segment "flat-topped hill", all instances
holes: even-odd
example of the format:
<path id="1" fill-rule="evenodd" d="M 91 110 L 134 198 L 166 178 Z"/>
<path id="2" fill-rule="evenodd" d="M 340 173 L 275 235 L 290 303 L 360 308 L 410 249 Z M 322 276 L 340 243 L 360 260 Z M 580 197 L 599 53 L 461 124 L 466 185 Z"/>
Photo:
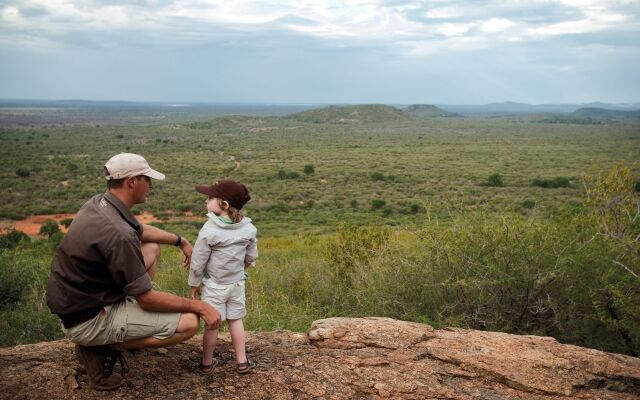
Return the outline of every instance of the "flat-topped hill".
<path id="1" fill-rule="evenodd" d="M 236 375 L 234 356 L 228 334 L 222 334 L 216 353 L 219 365 L 210 376 L 201 376 L 197 370 L 201 347 L 201 335 L 165 351 L 142 351 L 127 357 L 130 368 L 126 384 L 115 392 L 102 393 L 91 390 L 73 354 L 73 344 L 64 340 L 0 349 L 0 399 L 129 399 L 133 398 L 156 399 L 180 398 L 209 399 L 445 399 L 556 399 L 561 400 L 574 399 L 631 400 L 640 398 L 640 359 L 562 344 L 549 337 L 525 336 L 450 328 L 436 331 L 428 325 L 383 318 L 331 318 L 314 322 L 308 334 L 284 331 L 247 333 L 248 354 L 258 365 L 250 375 Z"/>
<path id="2" fill-rule="evenodd" d="M 407 107 L 403 109 L 404 112 L 421 117 L 460 117 L 460 114 L 452 113 L 443 109 L 433 105 L 421 104 L 415 104 Z"/>
<path id="3" fill-rule="evenodd" d="M 343 106 L 331 106 L 323 108 L 315 109 L 293 114 L 283 118 L 295 120 L 300 122 L 338 124 L 382 123 L 384 122 L 413 121 L 414 117 L 397 108 L 391 106 L 376 104 L 367 104 L 365 105 Z"/>

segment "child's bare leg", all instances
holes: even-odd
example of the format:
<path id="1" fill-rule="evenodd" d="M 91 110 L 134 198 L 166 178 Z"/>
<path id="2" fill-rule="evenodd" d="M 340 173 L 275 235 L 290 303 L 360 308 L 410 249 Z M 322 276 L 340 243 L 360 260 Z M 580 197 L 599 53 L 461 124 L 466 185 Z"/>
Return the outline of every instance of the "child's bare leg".
<path id="1" fill-rule="evenodd" d="M 209 330 L 205 329 L 203 336 L 203 350 L 202 365 L 211 365 L 213 362 L 213 353 L 215 349 L 217 340 L 218 333 L 218 329 L 213 330 Z"/>
<path id="2" fill-rule="evenodd" d="M 235 320 L 228 320 L 230 333 L 232 341 L 236 356 L 237 363 L 243 363 L 247 362 L 247 359 L 245 351 L 245 339 L 244 328 L 242 319 L 237 319 Z"/>

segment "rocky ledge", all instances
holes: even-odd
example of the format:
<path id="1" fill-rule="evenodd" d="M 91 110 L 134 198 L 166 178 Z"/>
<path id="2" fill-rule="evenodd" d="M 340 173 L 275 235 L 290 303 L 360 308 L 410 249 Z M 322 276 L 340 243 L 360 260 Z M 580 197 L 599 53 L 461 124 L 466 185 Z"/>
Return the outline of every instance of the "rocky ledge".
<path id="1" fill-rule="evenodd" d="M 125 386 L 116 391 L 104 393 L 92 391 L 74 356 L 72 343 L 64 340 L 0 349 L 0 399 L 89 399 L 93 398 L 202 399 L 387 399 L 640 399 L 640 359 L 632 357 L 562 344 L 552 338 L 458 329 L 435 330 L 427 325 L 384 318 L 331 318 L 314 322 L 308 334 L 288 332 L 248 332 L 248 352 L 257 365 L 251 374 L 240 376 L 236 374 L 232 347 L 228 335 L 222 334 L 216 352 L 220 364 L 211 375 L 203 376 L 196 370 L 202 338 L 198 336 L 173 348 L 139 352 L 126 356 L 130 367 Z"/>

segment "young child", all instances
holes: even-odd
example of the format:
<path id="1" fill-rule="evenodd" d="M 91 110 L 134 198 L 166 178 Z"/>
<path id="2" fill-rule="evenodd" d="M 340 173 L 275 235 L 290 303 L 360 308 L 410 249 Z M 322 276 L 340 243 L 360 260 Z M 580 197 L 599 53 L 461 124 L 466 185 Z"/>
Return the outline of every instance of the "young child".
<path id="1" fill-rule="evenodd" d="M 201 295 L 201 299 L 217 309 L 221 315 L 221 321 L 228 320 L 229 328 L 237 363 L 237 373 L 242 374 L 250 372 L 254 365 L 246 356 L 243 318 L 246 314 L 245 305 L 245 268 L 256 265 L 257 251 L 256 228 L 249 218 L 243 216 L 241 209 L 251 199 L 247 187 L 238 181 L 225 179 L 217 181 L 213 186 L 197 185 L 195 190 L 209 197 L 206 201 L 208 219 L 200 231 L 192 252 L 188 283 L 191 287 L 192 299 Z M 218 334 L 217 330 L 205 330 L 203 337 L 203 354 L 199 369 L 204 375 L 212 372 L 217 363 L 213 357 Z"/>

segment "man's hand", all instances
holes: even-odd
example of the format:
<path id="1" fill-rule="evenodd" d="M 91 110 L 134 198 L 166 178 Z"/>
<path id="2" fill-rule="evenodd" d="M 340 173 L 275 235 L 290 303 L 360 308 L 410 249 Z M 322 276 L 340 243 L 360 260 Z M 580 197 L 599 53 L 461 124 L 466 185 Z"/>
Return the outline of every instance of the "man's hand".
<path id="1" fill-rule="evenodd" d="M 193 300 L 197 300 L 200 299 L 201 293 L 201 289 L 198 287 L 191 287 L 191 297 Z"/>
<path id="2" fill-rule="evenodd" d="M 183 266 L 188 272 L 190 264 L 191 260 L 191 256 L 193 251 L 192 245 L 190 244 L 188 240 L 183 237 L 182 239 L 181 237 L 181 242 L 180 247 L 182 251 L 184 256 L 183 259 Z"/>
<path id="3" fill-rule="evenodd" d="M 200 317 L 204 320 L 206 329 L 209 330 L 213 330 L 218 328 L 220 322 L 221 316 L 219 312 L 207 303 L 200 301 L 203 306 L 202 312 L 199 312 Z"/>

